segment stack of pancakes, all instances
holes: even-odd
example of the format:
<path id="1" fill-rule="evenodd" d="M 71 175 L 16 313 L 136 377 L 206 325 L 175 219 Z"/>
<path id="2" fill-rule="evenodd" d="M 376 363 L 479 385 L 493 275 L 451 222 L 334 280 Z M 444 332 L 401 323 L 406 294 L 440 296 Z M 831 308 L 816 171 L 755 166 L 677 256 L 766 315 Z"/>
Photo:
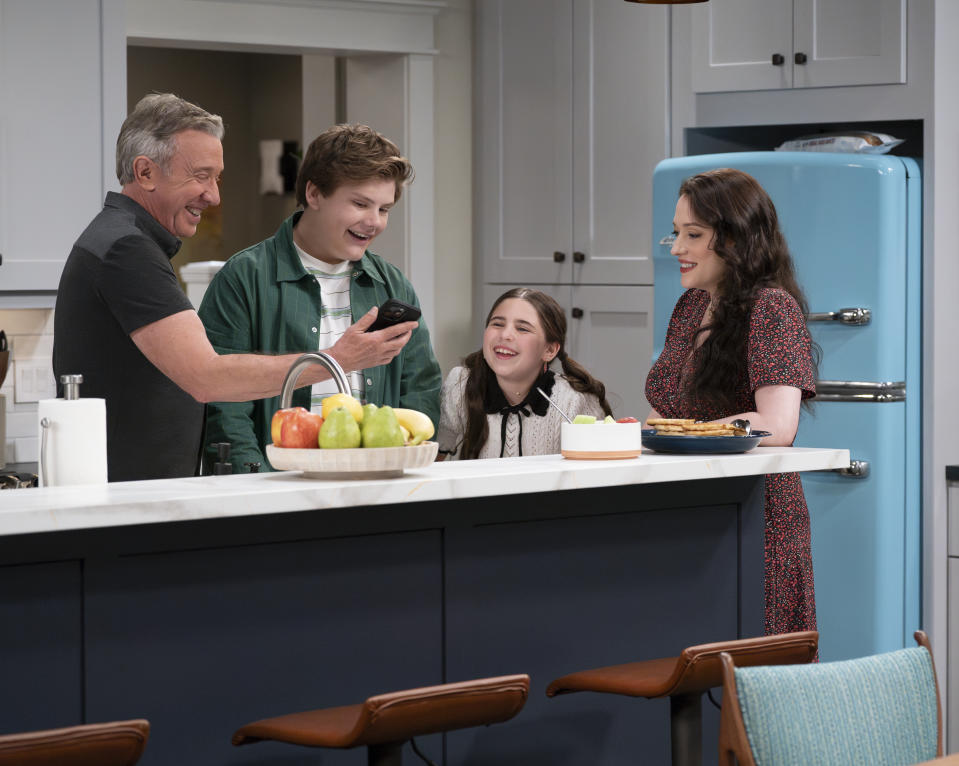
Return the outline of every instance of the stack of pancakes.
<path id="1" fill-rule="evenodd" d="M 650 418 L 646 421 L 648 426 L 655 428 L 657 435 L 696 436 L 745 436 L 747 431 L 727 423 L 707 422 L 697 422 L 693 419 L 675 418 Z"/>

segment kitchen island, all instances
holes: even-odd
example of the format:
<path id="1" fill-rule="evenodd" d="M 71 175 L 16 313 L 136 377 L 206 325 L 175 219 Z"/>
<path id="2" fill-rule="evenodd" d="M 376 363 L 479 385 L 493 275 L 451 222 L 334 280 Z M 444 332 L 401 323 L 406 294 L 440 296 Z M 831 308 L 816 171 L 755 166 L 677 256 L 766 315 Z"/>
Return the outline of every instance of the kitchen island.
<path id="1" fill-rule="evenodd" d="M 426 738 L 420 743 L 437 761 L 450 764 L 591 764 L 668 761 L 668 703 L 584 694 L 547 700 L 542 692 L 551 679 L 576 669 L 674 654 L 686 644 L 762 634 L 763 473 L 839 469 L 850 461 L 846 450 L 762 448 L 737 456 L 671 456 L 648 453 L 629 461 L 567 461 L 558 456 L 441 463 L 388 480 L 323 481 L 288 472 L 6 492 L 0 495 L 0 624 L 4 624 L 0 661 L 6 690 L 0 715 L 3 732 L 145 716 L 154 727 L 142 764 L 287 764 L 291 763 L 362 764 L 363 751 L 307 753 L 271 742 L 237 749 L 228 744 L 233 729 L 250 720 L 297 710 L 358 702 L 373 693 L 475 677 L 525 672 L 533 679 L 525 711 L 505 725 Z"/>

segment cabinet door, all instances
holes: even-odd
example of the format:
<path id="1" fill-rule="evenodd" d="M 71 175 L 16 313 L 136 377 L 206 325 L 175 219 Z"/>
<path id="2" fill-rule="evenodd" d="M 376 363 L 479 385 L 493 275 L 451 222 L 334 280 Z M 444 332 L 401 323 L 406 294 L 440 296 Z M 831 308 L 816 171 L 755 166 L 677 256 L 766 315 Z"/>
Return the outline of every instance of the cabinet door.
<path id="1" fill-rule="evenodd" d="M 29 291 L 56 290 L 64 261 L 77 237 L 101 207 L 104 182 L 102 81 L 106 73 L 101 72 L 101 3 L 97 0 L 0 0 L 0 120 L 0 252 L 4 258 L 0 271 L 0 289 Z"/>
<path id="2" fill-rule="evenodd" d="M 628 287 L 606 286 L 572 286 L 568 335 L 568 353 L 606 385 L 607 397 L 616 417 L 631 415 L 644 420 L 650 408 L 644 394 L 646 376 L 651 365 L 653 338 L 653 288 L 649 286 Z"/>
<path id="3" fill-rule="evenodd" d="M 478 75 L 477 101 L 478 195 L 477 255 L 483 263 L 483 281 L 510 284 L 569 282 L 572 274 L 571 165 L 572 0 L 486 0 L 476 4 Z"/>
<path id="4" fill-rule="evenodd" d="M 649 246 L 652 200 L 651 178 L 656 164 L 666 156 L 667 64 L 668 13 L 665 8 L 602 0 L 576 0 L 574 5 L 573 42 L 573 246 L 574 254 L 573 282 L 587 284 L 652 284 L 652 261 Z"/>
<path id="5" fill-rule="evenodd" d="M 694 92 L 735 91 L 788 88 L 792 86 L 793 0 L 711 0 L 692 8 L 692 77 Z M 773 64 L 773 56 L 782 56 L 780 64 Z M 797 0 L 798 5 L 806 0 Z"/>
<path id="6" fill-rule="evenodd" d="M 906 0 L 796 0 L 794 7 L 794 45 L 796 61 L 793 71 L 793 87 L 905 83 L 905 67 Z"/>

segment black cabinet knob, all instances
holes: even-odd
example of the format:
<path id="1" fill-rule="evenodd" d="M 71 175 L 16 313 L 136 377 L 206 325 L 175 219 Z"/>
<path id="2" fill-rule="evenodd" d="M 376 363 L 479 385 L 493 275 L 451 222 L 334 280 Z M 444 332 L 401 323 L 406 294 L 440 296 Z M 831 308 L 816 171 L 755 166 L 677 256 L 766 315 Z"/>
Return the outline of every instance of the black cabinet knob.
<path id="1" fill-rule="evenodd" d="M 801 52 L 797 52 L 794 56 L 794 60 L 795 64 L 800 65 L 805 65 L 808 60 L 807 54 Z"/>
<path id="2" fill-rule="evenodd" d="M 584 312 L 581 308 L 575 307 L 571 309 L 571 314 L 573 318 L 578 319 L 582 318 L 584 316 Z"/>
<path id="3" fill-rule="evenodd" d="M 586 258 L 585 253 L 577 251 L 573 253 L 573 259 L 574 263 L 583 263 Z"/>
<path id="4" fill-rule="evenodd" d="M 553 258 L 554 262 L 558 263 L 562 263 L 565 261 L 566 255 L 565 253 L 558 251 L 554 251 Z"/>
<path id="5" fill-rule="evenodd" d="M 783 66 L 785 62 L 785 57 L 780 53 L 773 53 L 771 60 L 772 65 L 777 66 Z"/>

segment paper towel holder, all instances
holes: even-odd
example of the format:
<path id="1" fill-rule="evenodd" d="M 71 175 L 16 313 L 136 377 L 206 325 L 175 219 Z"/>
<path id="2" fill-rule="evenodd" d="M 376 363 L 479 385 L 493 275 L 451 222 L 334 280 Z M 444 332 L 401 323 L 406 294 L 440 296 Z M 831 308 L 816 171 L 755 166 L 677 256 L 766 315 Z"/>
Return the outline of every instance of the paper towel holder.
<path id="1" fill-rule="evenodd" d="M 40 480 L 43 486 L 49 486 L 47 474 L 47 454 L 48 434 L 51 424 L 49 419 L 45 417 L 40 420 L 41 432 L 40 458 L 39 463 Z M 59 379 L 64 388 L 64 400 L 75 400 L 79 398 L 79 386 L 83 381 L 83 374 L 62 374 Z"/>

